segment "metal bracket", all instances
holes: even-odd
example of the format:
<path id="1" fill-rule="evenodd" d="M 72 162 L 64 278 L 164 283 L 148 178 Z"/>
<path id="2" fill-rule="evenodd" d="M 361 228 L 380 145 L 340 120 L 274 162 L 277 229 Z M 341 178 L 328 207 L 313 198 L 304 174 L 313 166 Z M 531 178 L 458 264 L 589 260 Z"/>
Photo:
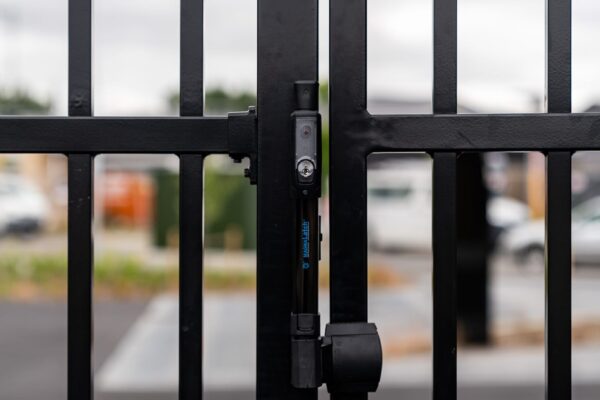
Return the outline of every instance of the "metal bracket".
<path id="1" fill-rule="evenodd" d="M 250 164 L 248 168 L 244 170 L 244 176 L 249 178 L 251 184 L 257 184 L 258 176 L 258 137 L 257 139 L 258 132 L 256 108 L 252 106 L 245 112 L 234 112 L 228 114 L 228 141 L 229 155 L 235 163 L 240 163 L 243 158 L 249 158 Z"/>
<path id="2" fill-rule="evenodd" d="M 303 389 L 316 388 L 322 385 L 323 381 L 321 351 L 321 339 L 319 338 L 320 322 L 320 316 L 317 314 L 292 314 L 291 323 L 291 334 L 292 338 L 291 345 L 292 366 L 291 373 L 291 382 L 294 387 Z"/>

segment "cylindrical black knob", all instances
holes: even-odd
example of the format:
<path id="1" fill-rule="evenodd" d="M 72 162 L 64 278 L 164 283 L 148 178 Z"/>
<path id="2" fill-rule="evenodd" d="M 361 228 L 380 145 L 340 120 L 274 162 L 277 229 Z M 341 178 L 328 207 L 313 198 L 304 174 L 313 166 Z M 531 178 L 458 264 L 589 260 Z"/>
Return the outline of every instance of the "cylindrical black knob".
<path id="1" fill-rule="evenodd" d="M 375 325 L 371 323 L 358 323 L 335 323 L 327 325 L 323 342 L 323 357 L 324 379 L 330 393 L 349 393 L 372 392 L 376 391 L 381 377 L 382 363 L 382 349 L 380 339 Z"/>

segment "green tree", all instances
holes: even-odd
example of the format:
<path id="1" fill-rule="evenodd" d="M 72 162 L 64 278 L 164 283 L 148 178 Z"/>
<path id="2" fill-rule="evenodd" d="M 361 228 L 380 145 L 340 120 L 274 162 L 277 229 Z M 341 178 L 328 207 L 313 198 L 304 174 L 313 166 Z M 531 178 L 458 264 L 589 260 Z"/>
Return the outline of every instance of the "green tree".
<path id="1" fill-rule="evenodd" d="M 245 111 L 250 106 L 256 105 L 256 95 L 253 93 L 245 91 L 244 92 L 234 93 L 228 92 L 221 88 L 217 87 L 207 91 L 205 95 L 205 111 L 209 114 L 224 114 L 233 111 Z M 170 95 L 168 100 L 170 109 L 174 111 L 179 109 L 180 94 L 176 92 Z"/>
<path id="2" fill-rule="evenodd" d="M 0 114 L 5 115 L 45 115 L 49 113 L 52 106 L 50 101 L 41 101 L 33 97 L 23 90 L 20 89 L 11 91 L 0 90 Z"/>

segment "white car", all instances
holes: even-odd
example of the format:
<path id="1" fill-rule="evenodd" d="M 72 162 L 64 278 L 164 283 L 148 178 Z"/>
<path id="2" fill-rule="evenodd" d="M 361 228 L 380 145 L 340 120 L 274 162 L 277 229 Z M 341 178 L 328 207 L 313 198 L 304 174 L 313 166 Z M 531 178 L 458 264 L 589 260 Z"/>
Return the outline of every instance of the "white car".
<path id="1" fill-rule="evenodd" d="M 600 263 L 600 197 L 596 197 L 577 206 L 572 209 L 572 251 L 575 261 L 579 263 Z M 545 228 L 545 222 L 541 220 L 533 220 L 509 230 L 501 237 L 501 247 L 516 257 L 518 262 L 531 264 L 543 264 L 544 260 Z"/>
<path id="2" fill-rule="evenodd" d="M 370 246 L 375 249 L 402 249 L 420 252 L 431 251 L 432 241 L 432 185 L 431 166 L 430 162 L 417 161 L 398 163 L 395 168 L 375 169 L 368 170 L 368 236 Z M 521 202 L 507 197 L 492 197 L 488 204 L 488 220 L 491 226 L 497 231 L 501 231 L 507 228 L 521 223 L 527 219 L 529 212 L 528 207 Z"/>
<path id="3" fill-rule="evenodd" d="M 13 234 L 28 234 L 35 233 L 41 230 L 48 218 L 49 212 L 49 206 L 48 202 L 40 190 L 33 185 L 16 176 L 6 175 L 0 175 L 0 235 Z"/>

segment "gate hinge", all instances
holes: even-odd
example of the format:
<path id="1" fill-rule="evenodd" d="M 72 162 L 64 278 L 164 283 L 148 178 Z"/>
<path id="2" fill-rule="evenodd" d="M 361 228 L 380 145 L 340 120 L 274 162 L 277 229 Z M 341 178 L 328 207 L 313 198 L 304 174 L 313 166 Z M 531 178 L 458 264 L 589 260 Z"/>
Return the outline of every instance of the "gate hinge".
<path id="1" fill-rule="evenodd" d="M 291 326 L 292 344 L 291 350 L 292 366 L 291 382 L 294 387 L 302 389 L 317 388 L 326 382 L 328 393 L 363 393 L 376 391 L 380 380 L 382 368 L 382 348 L 380 338 L 375 324 L 363 322 L 347 323 L 332 323 L 327 325 L 324 337 L 318 337 L 319 327 L 319 316 L 315 314 L 292 314 Z"/>
<path id="2" fill-rule="evenodd" d="M 248 158 L 250 162 L 249 167 L 244 170 L 244 176 L 249 178 L 251 184 L 256 184 L 258 176 L 258 136 L 258 125 L 256 107 L 249 107 L 248 112 L 233 112 L 228 114 L 228 143 L 229 155 L 235 163 L 240 163 L 243 158 Z"/>

